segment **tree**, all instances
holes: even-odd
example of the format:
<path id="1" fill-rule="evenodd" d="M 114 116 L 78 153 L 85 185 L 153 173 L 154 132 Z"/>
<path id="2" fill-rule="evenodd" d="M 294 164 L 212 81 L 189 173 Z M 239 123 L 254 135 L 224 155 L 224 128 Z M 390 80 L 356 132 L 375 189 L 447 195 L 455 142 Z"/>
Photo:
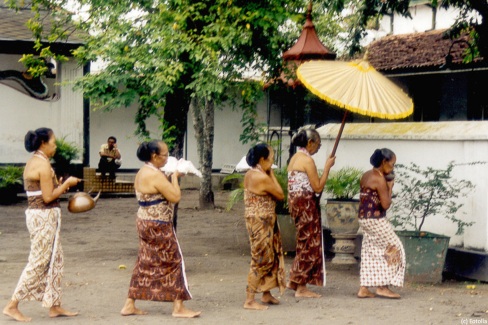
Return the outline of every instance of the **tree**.
<path id="1" fill-rule="evenodd" d="M 244 113 L 245 133 L 240 137 L 243 142 L 256 140 L 257 129 L 254 123 L 255 103 L 262 91 L 253 82 L 235 82 L 245 80 L 247 71 L 261 72 L 260 78 L 265 80 L 277 75 L 282 65 L 281 52 L 289 47 L 299 31 L 294 23 L 302 24 L 307 0 L 163 0 L 159 1 L 107 0 L 31 0 L 35 16 L 29 23 L 35 38 L 38 52 L 49 47 L 41 41 L 51 42 L 68 38 L 74 25 L 85 34 L 85 45 L 74 52 L 75 57 L 82 63 L 99 60 L 105 62 L 105 69 L 95 74 L 89 74 L 75 83 L 90 100 L 94 108 L 110 110 L 128 106 L 137 101 L 139 107 L 136 117 L 137 133 L 144 137 L 150 136 L 144 122 L 152 115 L 160 116 L 163 139 L 173 139 L 173 155 L 180 157 L 189 107 L 196 122 L 196 134 L 204 138 L 198 139 L 200 163 L 204 175 L 200 200 L 201 206 L 213 206 L 210 178 L 212 162 L 213 134 L 213 110 L 229 98 L 230 88 L 242 95 L 241 107 Z M 339 27 L 347 31 L 346 46 L 351 56 L 360 51 L 360 40 L 364 37 L 368 23 L 382 15 L 394 12 L 409 16 L 409 0 L 321 0 L 316 2 L 319 12 L 326 14 L 319 21 L 340 20 L 347 8 L 346 23 Z M 453 34 L 469 26 L 475 35 L 480 53 L 486 53 L 487 35 L 486 24 L 470 20 L 467 13 L 473 10 L 486 18 L 487 6 L 486 1 L 472 1 L 444 0 L 440 5 L 461 8 L 461 16 L 453 30 Z M 8 5 L 15 9 L 23 0 L 7 0 Z M 50 17 L 49 30 L 43 22 Z M 330 24 L 332 28 L 323 33 L 328 33 L 338 25 Z M 56 55 L 45 50 L 44 55 Z M 432 0 L 432 4 L 438 6 L 438 1 Z"/>
<path id="2" fill-rule="evenodd" d="M 164 1 L 102 0 L 80 0 L 75 2 L 64 0 L 32 0 L 32 9 L 36 14 L 30 25 L 37 40 L 36 49 L 44 47 L 41 41 L 66 39 L 69 35 L 64 32 L 63 26 L 74 25 L 83 32 L 85 44 L 72 53 L 83 64 L 100 59 L 104 64 L 104 70 L 87 75 L 75 82 L 96 109 L 110 110 L 128 106 L 137 101 L 139 106 L 136 118 L 137 133 L 145 137 L 149 136 L 144 121 L 150 116 L 155 115 L 161 117 L 164 139 L 175 138 L 176 156 L 182 145 L 182 132 L 185 128 L 188 109 L 192 108 L 199 148 L 199 154 L 203 177 L 200 203 L 201 207 L 213 206 L 213 194 L 211 190 L 211 175 L 213 140 L 213 110 L 224 102 L 232 88 L 243 97 L 241 106 L 246 114 L 252 115 L 258 95 L 256 83 L 245 82 L 248 71 L 259 71 L 261 79 L 277 75 L 281 64 L 281 53 L 289 44 L 286 37 L 287 30 L 279 28 L 305 10 L 303 0 L 277 0 L 267 1 L 253 0 L 168 0 Z M 53 29 L 45 30 L 42 21 L 49 16 L 57 17 L 51 21 Z M 256 132 L 243 136 L 244 141 L 255 139 Z M 14 8 L 19 1 L 10 0 L 9 5 Z M 253 125 L 248 125 L 247 130 L 253 131 Z M 42 9 L 48 9 L 44 16 Z"/>

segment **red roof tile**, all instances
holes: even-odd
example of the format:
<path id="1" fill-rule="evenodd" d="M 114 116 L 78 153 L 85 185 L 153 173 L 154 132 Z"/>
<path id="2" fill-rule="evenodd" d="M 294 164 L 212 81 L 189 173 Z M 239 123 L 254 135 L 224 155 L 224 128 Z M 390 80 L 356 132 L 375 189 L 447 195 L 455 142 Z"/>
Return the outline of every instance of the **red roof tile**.
<path id="1" fill-rule="evenodd" d="M 451 39 L 443 37 L 445 30 L 434 30 L 427 32 L 386 36 L 371 43 L 368 47 L 368 60 L 378 71 L 388 71 L 404 69 L 432 68 L 436 68 L 446 63 L 446 56 L 449 52 L 450 47 L 452 46 L 450 53 L 453 57 L 452 64 L 461 64 L 469 47 L 465 41 L 468 37 L 461 37 L 463 41 L 453 42 Z M 479 57 L 474 61 L 480 61 Z"/>

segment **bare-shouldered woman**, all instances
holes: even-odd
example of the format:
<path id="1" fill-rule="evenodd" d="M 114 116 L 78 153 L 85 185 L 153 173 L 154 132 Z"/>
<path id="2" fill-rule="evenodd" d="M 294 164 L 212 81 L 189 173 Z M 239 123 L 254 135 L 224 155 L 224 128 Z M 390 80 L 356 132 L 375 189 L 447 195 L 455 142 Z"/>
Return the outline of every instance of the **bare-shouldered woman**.
<path id="1" fill-rule="evenodd" d="M 137 261 L 131 278 L 128 297 L 121 311 L 122 316 L 147 314 L 142 310 L 135 307 L 135 300 L 168 301 L 173 301 L 173 309 L 172 316 L 179 318 L 189 318 L 198 317 L 201 312 L 196 312 L 186 308 L 182 302 L 192 298 L 188 288 L 183 258 L 173 225 L 174 207 L 181 199 L 181 192 L 178 182 L 178 172 L 174 171 L 170 182 L 161 169 L 167 162 L 169 154 L 167 145 L 163 141 L 153 140 L 149 142 L 143 142 L 139 147 L 137 153 L 138 158 L 145 163 L 140 169 L 136 176 L 134 185 L 139 206 L 137 214 L 137 229 L 139 236 L 139 249 Z"/>
<path id="2" fill-rule="evenodd" d="M 362 298 L 371 298 L 375 296 L 367 287 L 377 287 L 376 295 L 399 299 L 400 295 L 390 290 L 388 285 L 403 286 L 405 269 L 405 255 L 403 246 L 390 223 L 386 218 L 386 212 L 392 201 L 392 190 L 395 180 L 384 177 L 392 174 L 396 160 L 396 156 L 389 148 L 376 149 L 370 159 L 373 168 L 363 174 L 360 183 L 360 203 L 358 217 L 363 233 L 363 238 L 361 252 L 360 287 L 357 297 Z"/>
<path id="3" fill-rule="evenodd" d="M 323 242 L 322 227 L 319 206 L 319 197 L 326 183 L 330 169 L 335 164 L 335 157 L 327 158 L 322 175 L 319 177 L 315 162 L 311 156 L 318 152 L 321 146 L 321 140 L 317 131 L 313 128 L 303 128 L 292 138 L 292 143 L 298 147 L 297 151 L 290 160 L 288 167 L 288 202 L 291 215 L 294 220 L 297 231 L 296 250 L 295 258 L 290 271 L 290 280 L 287 287 L 296 291 L 294 296 L 299 297 L 317 298 L 322 296 L 309 290 L 305 285 L 310 284 L 320 286 L 325 286 L 325 263 L 323 253 Z"/>
<path id="4" fill-rule="evenodd" d="M 70 177 L 60 185 L 51 166 L 50 161 L 56 150 L 56 139 L 52 130 L 48 128 L 40 128 L 33 131 L 28 131 L 25 137 L 25 147 L 28 152 L 33 152 L 24 169 L 24 186 L 28 199 L 28 207 L 26 211 L 26 223 L 31 237 L 31 247 L 28 262 L 22 273 L 14 293 L 10 301 L 3 310 L 4 314 L 18 321 L 31 321 L 30 317 L 23 315 L 18 308 L 19 302 L 33 300 L 41 301 L 43 307 L 49 308 L 49 317 L 68 316 L 74 316 L 79 313 L 65 310 L 61 306 L 61 281 L 64 264 L 63 259 L 63 252 L 60 240 L 61 216 L 59 197 L 81 181 L 75 177 Z"/>
<path id="5" fill-rule="evenodd" d="M 245 197 L 245 218 L 251 246 L 251 262 L 246 291 L 247 296 L 244 305 L 245 309 L 263 310 L 269 307 L 255 301 L 255 293 L 262 293 L 261 303 L 269 304 L 279 304 L 279 300 L 272 296 L 271 289 L 278 288 L 282 294 L 285 288 L 285 279 L 284 260 L 280 234 L 275 211 L 276 200 L 284 200 L 284 193 L 271 167 L 274 161 L 274 150 L 266 144 L 260 143 L 250 149 L 246 157 L 247 163 L 252 167 L 246 174 L 244 179 Z"/>

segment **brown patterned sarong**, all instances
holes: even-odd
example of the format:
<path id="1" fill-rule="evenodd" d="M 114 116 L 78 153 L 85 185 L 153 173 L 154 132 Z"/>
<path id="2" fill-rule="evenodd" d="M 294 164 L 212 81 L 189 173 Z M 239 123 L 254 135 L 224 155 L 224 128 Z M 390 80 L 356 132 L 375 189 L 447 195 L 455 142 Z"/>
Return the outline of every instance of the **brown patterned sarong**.
<path id="1" fill-rule="evenodd" d="M 13 295 L 13 299 L 20 301 L 28 301 L 33 300 L 42 301 L 42 306 L 48 308 L 61 305 L 61 280 L 63 272 L 63 250 L 60 242 L 61 212 L 59 208 L 46 208 L 42 209 L 26 209 L 26 223 L 30 234 L 31 246 L 28 262 L 21 275 Z"/>
<path id="2" fill-rule="evenodd" d="M 325 263 L 323 253 L 323 240 L 322 227 L 318 201 L 311 187 L 306 172 L 292 171 L 288 173 L 288 202 L 291 214 L 294 220 L 297 231 L 296 240 L 296 254 L 290 272 L 290 281 L 300 285 L 310 284 L 320 286 L 325 286 L 326 282 Z"/>
<path id="3" fill-rule="evenodd" d="M 172 214 L 173 210 L 173 204 L 169 203 L 160 196 L 156 197 L 153 195 L 149 196 L 140 193 L 136 193 L 140 203 L 144 201 L 146 205 L 140 207 L 138 213 L 137 224 L 137 228 L 139 236 L 139 249 L 137 261 L 131 278 L 128 297 L 137 300 L 165 301 L 184 300 L 188 300 L 192 298 L 189 291 L 185 273 L 183 257 L 181 251 L 172 222 L 172 215 L 162 216 L 160 212 L 164 211 Z M 151 215 L 150 211 L 154 211 L 154 220 L 146 219 Z M 164 221 L 160 219 L 167 219 L 170 221 Z M 157 204 L 150 204 L 154 202 Z"/>
<path id="4" fill-rule="evenodd" d="M 281 294 L 285 289 L 285 279 L 284 260 L 280 234 L 275 211 L 275 201 L 269 195 L 257 195 L 245 190 L 245 219 L 251 247 L 251 261 L 250 270 L 248 276 L 248 285 L 246 289 L 247 293 L 252 293 L 267 292 L 274 288 L 279 288 Z"/>

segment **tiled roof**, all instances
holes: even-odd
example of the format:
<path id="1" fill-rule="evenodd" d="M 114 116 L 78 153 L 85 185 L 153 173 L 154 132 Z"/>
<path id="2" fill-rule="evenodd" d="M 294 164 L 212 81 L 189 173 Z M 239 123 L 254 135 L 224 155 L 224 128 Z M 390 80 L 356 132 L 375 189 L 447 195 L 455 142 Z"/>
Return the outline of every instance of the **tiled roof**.
<path id="1" fill-rule="evenodd" d="M 453 42 L 451 39 L 443 37 L 445 30 L 434 30 L 421 33 L 417 33 L 386 36 L 371 43 L 368 47 L 368 60 L 376 70 L 387 72 L 402 70 L 436 69 L 446 63 L 446 56 L 449 52 L 450 47 L 452 46 L 450 53 L 453 57 L 452 64 L 461 64 L 467 48 L 469 53 L 469 45 L 464 41 Z M 478 58 L 474 60 L 478 62 L 482 60 Z M 462 40 L 468 40 L 465 36 Z"/>
<path id="2" fill-rule="evenodd" d="M 33 13 L 31 12 L 30 8 L 22 9 L 16 12 L 3 6 L 0 6 L 0 41 L 26 41 L 33 42 L 32 32 L 26 25 L 28 20 L 33 17 Z M 62 43 L 81 44 L 82 40 L 73 33 L 66 42 L 66 40 L 61 41 Z M 49 29 L 49 21 L 46 21 L 45 29 Z"/>

